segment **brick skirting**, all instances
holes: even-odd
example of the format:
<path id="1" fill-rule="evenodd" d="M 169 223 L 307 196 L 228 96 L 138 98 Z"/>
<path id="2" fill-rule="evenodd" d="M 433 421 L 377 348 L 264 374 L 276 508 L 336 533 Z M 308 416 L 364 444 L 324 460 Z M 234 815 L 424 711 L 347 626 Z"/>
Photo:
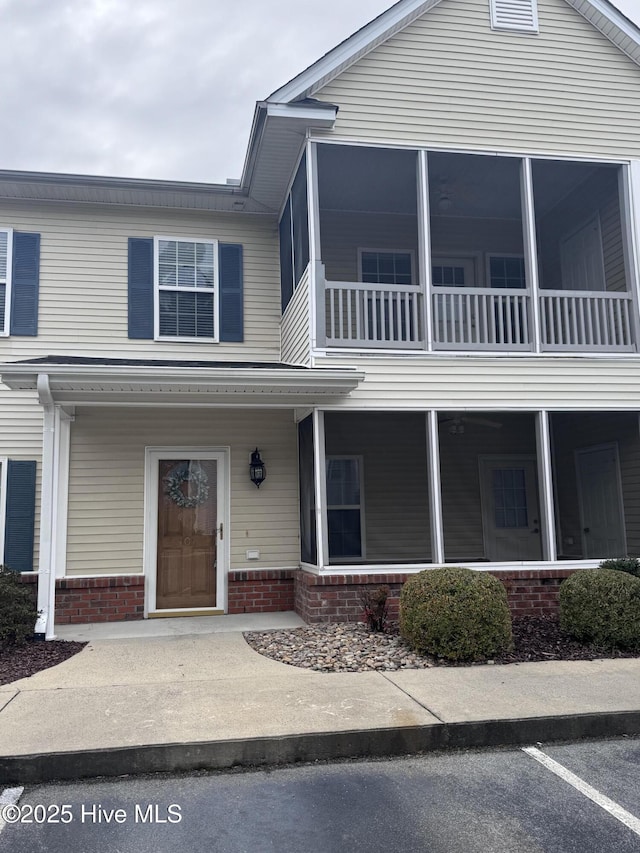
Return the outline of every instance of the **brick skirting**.
<path id="1" fill-rule="evenodd" d="M 362 622 L 364 609 L 362 595 L 366 589 L 374 589 L 382 585 L 389 586 L 391 593 L 388 600 L 389 618 L 393 620 L 398 618 L 399 595 L 402 585 L 411 574 L 319 576 L 301 570 L 295 577 L 295 610 L 307 623 L 336 622 Z M 509 606 L 513 616 L 552 614 L 558 611 L 558 590 L 561 582 L 576 570 L 572 569 L 553 568 L 541 570 L 498 570 L 490 572 L 500 579 L 506 588 Z"/>
<path id="2" fill-rule="evenodd" d="M 367 575 L 319 576 L 302 570 L 285 569 L 279 570 L 230 571 L 228 578 L 228 614 L 295 611 L 308 623 L 362 621 L 364 613 L 363 591 L 386 585 L 392 590 L 388 602 L 390 619 L 397 620 L 400 590 L 410 574 L 371 574 Z M 144 577 L 139 574 L 119 577 L 91 578 L 63 578 L 56 581 L 56 624 L 70 624 L 134 620 L 144 618 Z M 539 570 L 497 570 L 490 572 L 500 579 L 506 588 L 509 606 L 513 616 L 551 614 L 557 611 L 559 585 L 577 569 L 554 568 Z M 37 574 L 22 575 L 23 583 L 31 585 L 35 595 Z"/>
<path id="3" fill-rule="evenodd" d="M 75 624 L 118 621 L 126 621 L 142 619 L 144 615 L 144 577 L 140 575 L 99 578 L 64 578 L 56 581 L 56 595 L 55 618 L 57 624 Z"/>
<path id="4" fill-rule="evenodd" d="M 229 572 L 228 581 L 228 614 L 234 614 L 269 612 L 281 612 L 294 610 L 294 576 L 300 574 L 299 570 L 281 570 L 233 571 Z"/>

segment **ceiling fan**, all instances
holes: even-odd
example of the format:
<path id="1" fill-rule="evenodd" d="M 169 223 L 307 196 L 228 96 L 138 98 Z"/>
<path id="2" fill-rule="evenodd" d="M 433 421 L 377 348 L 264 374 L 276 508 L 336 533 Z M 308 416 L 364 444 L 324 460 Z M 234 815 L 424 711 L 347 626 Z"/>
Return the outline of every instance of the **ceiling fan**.
<path id="1" fill-rule="evenodd" d="M 447 425 L 448 432 L 452 435 L 462 435 L 465 431 L 465 424 L 471 424 L 485 427 L 493 429 L 501 429 L 503 425 L 501 422 L 479 416 L 467 415 L 455 415 L 449 418 L 446 418 L 440 421 L 441 426 Z"/>

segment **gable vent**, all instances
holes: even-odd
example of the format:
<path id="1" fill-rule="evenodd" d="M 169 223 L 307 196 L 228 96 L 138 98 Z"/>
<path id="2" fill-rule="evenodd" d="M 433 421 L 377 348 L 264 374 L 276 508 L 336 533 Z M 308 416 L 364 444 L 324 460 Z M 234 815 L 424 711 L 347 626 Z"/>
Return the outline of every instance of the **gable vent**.
<path id="1" fill-rule="evenodd" d="M 491 25 L 493 29 L 503 29 L 530 32 L 538 32 L 537 0 L 490 0 L 491 14 Z"/>

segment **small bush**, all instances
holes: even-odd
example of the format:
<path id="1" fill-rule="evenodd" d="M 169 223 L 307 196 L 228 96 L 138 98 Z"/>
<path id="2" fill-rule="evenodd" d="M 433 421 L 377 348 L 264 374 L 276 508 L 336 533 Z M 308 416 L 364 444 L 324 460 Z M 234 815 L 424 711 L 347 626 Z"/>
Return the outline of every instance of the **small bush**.
<path id="1" fill-rule="evenodd" d="M 0 565 L 0 646 L 23 643 L 33 633 L 37 615 L 37 608 L 31 597 L 29 590 L 20 582 L 19 574 Z"/>
<path id="2" fill-rule="evenodd" d="M 597 569 L 576 572 L 561 584 L 559 594 L 561 628 L 579 640 L 594 643 L 601 646 L 632 649 L 640 648 L 640 579 L 620 570 Z"/>
<path id="3" fill-rule="evenodd" d="M 364 610 L 364 614 L 368 627 L 371 632 L 385 632 L 388 622 L 388 609 L 387 600 L 390 593 L 390 588 L 386 585 L 382 585 L 372 590 L 367 588 L 362 592 L 361 599 Z"/>
<path id="4" fill-rule="evenodd" d="M 427 570 L 410 577 L 402 588 L 400 600 L 400 633 L 415 650 L 453 660 L 477 660 L 490 658 L 512 646 L 511 620 L 505 588 L 499 580 L 490 574 L 459 567 L 449 567 L 442 569 Z"/>
<path id="5" fill-rule="evenodd" d="M 618 558 L 605 560 L 599 564 L 599 569 L 620 571 L 628 573 L 637 577 L 640 577 L 640 560 L 635 557 L 628 556 Z"/>

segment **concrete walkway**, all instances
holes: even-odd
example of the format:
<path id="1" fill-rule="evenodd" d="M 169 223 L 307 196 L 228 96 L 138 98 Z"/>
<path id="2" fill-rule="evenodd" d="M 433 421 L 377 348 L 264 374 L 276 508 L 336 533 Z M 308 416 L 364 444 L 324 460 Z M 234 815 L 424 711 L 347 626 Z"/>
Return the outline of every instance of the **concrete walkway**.
<path id="1" fill-rule="evenodd" d="M 317 673 L 276 662 L 259 655 L 246 644 L 238 623 L 223 630 L 218 631 L 184 634 L 184 623 L 191 623 L 194 631 L 204 629 L 202 620 L 156 620 L 165 624 L 145 629 L 164 635 L 99 639 L 100 625 L 80 629 L 95 637 L 80 654 L 55 667 L 0 688 L 0 785 L 92 776 L 265 764 L 371 755 L 382 756 L 449 747 L 472 747 L 640 733 L 640 659 L 443 668 L 382 673 Z M 246 619 L 242 627 L 256 629 L 256 621 Z M 266 618 L 264 626 L 280 624 Z M 170 622 L 182 623 L 175 632 Z"/>

